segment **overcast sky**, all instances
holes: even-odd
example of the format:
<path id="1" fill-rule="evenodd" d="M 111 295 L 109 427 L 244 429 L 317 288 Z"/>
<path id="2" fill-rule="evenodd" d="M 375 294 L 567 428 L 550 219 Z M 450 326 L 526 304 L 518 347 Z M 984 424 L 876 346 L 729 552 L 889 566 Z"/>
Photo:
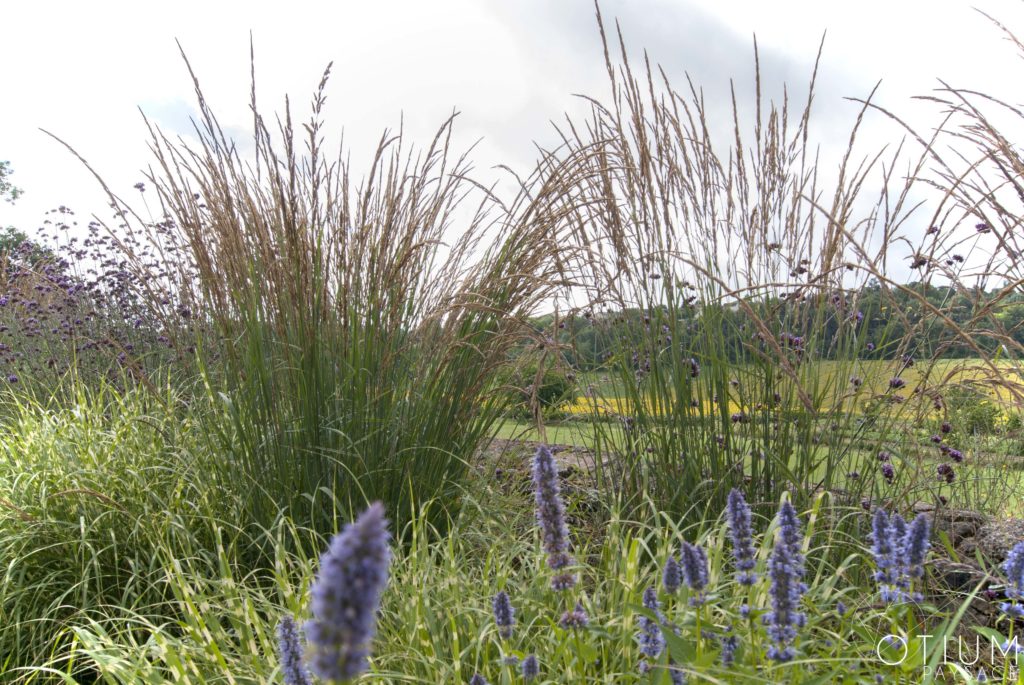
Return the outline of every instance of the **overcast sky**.
<path id="1" fill-rule="evenodd" d="M 13 207 L 0 202 L 0 224 L 34 229 L 47 209 L 66 203 L 82 214 L 105 213 L 105 202 L 92 178 L 68 152 L 37 129 L 46 128 L 73 144 L 119 193 L 129 197 L 149 159 L 140 109 L 165 130 L 188 135 L 195 110 L 191 83 L 174 40 L 181 41 L 222 124 L 243 139 L 248 132 L 249 33 L 255 40 L 258 99 L 265 112 L 277 109 L 286 93 L 302 115 L 326 63 L 335 61 L 329 89 L 329 127 L 344 130 L 358 168 L 384 127 L 403 121 L 412 139 L 423 141 L 453 109 L 462 112 L 456 129 L 463 144 L 483 139 L 474 157 L 479 168 L 504 163 L 525 171 L 534 158 L 532 142 L 552 143 L 551 121 L 583 108 L 575 93 L 605 95 L 605 77 L 592 0 L 402 0 L 248 3 L 179 0 L 172 3 L 35 1 L 4 4 L 0 34 L 3 86 L 0 114 L 0 160 L 9 160 L 25 196 Z M 765 80 L 776 93 L 785 80 L 798 87 L 806 82 L 823 32 L 827 32 L 816 104 L 820 131 L 845 131 L 857 110 L 843 96 L 863 96 L 881 79 L 878 101 L 899 111 L 915 96 L 938 86 L 937 79 L 1005 96 L 1015 102 L 1022 69 L 1014 50 L 975 6 L 1024 33 L 1024 4 L 1018 0 L 858 0 L 602 0 L 605 19 L 619 18 L 631 49 L 644 49 L 680 84 L 688 71 L 717 106 L 728 107 L 728 78 L 736 77 L 741 97 L 750 92 L 753 34 L 757 34 Z"/>

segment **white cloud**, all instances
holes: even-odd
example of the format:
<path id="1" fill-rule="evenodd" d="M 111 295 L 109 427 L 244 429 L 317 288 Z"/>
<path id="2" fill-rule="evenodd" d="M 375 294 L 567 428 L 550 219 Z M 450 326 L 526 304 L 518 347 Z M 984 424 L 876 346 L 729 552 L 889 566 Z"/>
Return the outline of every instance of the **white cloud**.
<path id="1" fill-rule="evenodd" d="M 235 132 L 249 127 L 249 31 L 255 41 L 258 97 L 264 112 L 279 110 L 286 92 L 298 117 L 306 116 L 309 97 L 328 61 L 336 61 L 329 93 L 329 125 L 338 132 L 343 125 L 357 162 L 366 155 L 385 126 L 396 127 L 401 115 L 410 137 L 422 142 L 454 108 L 463 112 L 458 129 L 462 144 L 485 138 L 477 153 L 480 167 L 506 161 L 522 168 L 534 158 L 531 141 L 554 142 L 548 122 L 583 108 L 572 93 L 604 93 L 604 67 L 590 0 L 495 0 L 251 3 L 181 1 L 172 4 L 51 2 L 14 4 L 5 10 L 4 106 L 0 109 L 0 159 L 11 159 L 16 181 L 27 193 L 16 207 L 0 206 L 0 224 L 36 225 L 46 209 L 64 202 L 83 212 L 106 211 L 92 179 L 68 153 L 36 129 L 46 127 L 77 147 L 119 192 L 128 193 L 149 159 L 139 106 L 168 132 L 187 133 L 196 98 L 173 39 L 180 39 L 221 122 Z M 602 4 L 609 26 L 618 15 L 633 49 L 647 48 L 681 86 L 684 70 L 706 85 L 708 97 L 725 113 L 728 76 L 736 76 L 740 98 L 750 94 L 751 34 L 758 33 L 768 92 L 778 94 L 783 77 L 803 85 L 823 30 L 828 29 L 818 103 L 826 133 L 833 119 L 849 122 L 855 108 L 841 100 L 842 95 L 863 95 L 878 78 L 886 79 L 880 97 L 897 108 L 934 85 L 936 75 L 1005 93 L 1018 62 L 996 31 L 966 3 L 910 0 L 839 3 L 808 0 L 758 1 L 608 0 Z M 1022 7 L 989 1 L 981 6 L 1020 27 Z"/>

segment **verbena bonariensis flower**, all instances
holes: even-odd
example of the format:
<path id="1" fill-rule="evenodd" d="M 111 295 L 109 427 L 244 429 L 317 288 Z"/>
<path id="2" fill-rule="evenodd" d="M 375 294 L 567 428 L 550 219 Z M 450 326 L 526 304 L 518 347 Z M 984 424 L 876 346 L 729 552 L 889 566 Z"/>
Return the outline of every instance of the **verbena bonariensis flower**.
<path id="1" fill-rule="evenodd" d="M 752 585 L 756 582 L 757 576 L 753 571 L 755 564 L 751 525 L 751 512 L 741 491 L 732 488 L 727 499 L 727 520 L 730 530 L 735 564 L 737 571 L 737 580 L 742 585 Z"/>
<path id="2" fill-rule="evenodd" d="M 802 535 L 795 511 L 789 502 L 785 501 L 778 512 L 779 535 L 768 562 L 768 574 L 771 582 L 770 591 L 771 610 L 765 617 L 768 635 L 773 644 L 768 650 L 767 657 L 775 661 L 786 662 L 794 658 L 795 652 L 791 644 L 806 620 L 805 614 L 799 611 L 801 599 L 806 588 L 801 579 L 805 573 L 803 557 L 799 552 L 802 545 Z"/>
<path id="3" fill-rule="evenodd" d="M 309 664 L 314 673 L 323 679 L 344 681 L 354 678 L 365 671 L 372 641 L 376 631 L 376 617 L 382 592 L 387 582 L 391 553 L 384 506 L 378 502 L 373 504 L 332 539 L 326 552 L 321 556 L 319 573 L 311 589 L 312 618 L 305 627 L 310 656 Z"/>
<path id="4" fill-rule="evenodd" d="M 693 593 L 690 599 L 690 604 L 696 606 L 704 603 L 704 591 L 708 582 L 708 564 L 706 556 L 702 548 L 684 541 L 681 550 L 682 570 L 683 578 Z"/>
<path id="5" fill-rule="evenodd" d="M 547 557 L 547 564 L 553 571 L 560 571 L 573 564 L 574 560 L 570 554 L 569 532 L 565 520 L 564 504 L 561 497 L 558 472 L 554 456 L 546 446 L 542 445 L 537 448 L 533 463 L 533 478 L 535 494 L 536 517 L 542 533 L 543 547 Z M 575 574 L 562 572 L 552 578 L 551 585 L 555 590 L 566 590 L 575 586 Z"/>
<path id="6" fill-rule="evenodd" d="M 682 583 L 682 576 L 679 563 L 673 556 L 669 556 L 663 568 L 662 579 L 663 587 L 668 594 L 675 594 Z"/>
<path id="7" fill-rule="evenodd" d="M 504 591 L 500 591 L 492 598 L 492 605 L 495 622 L 499 629 L 500 636 L 504 639 L 510 639 L 512 636 L 514 621 L 514 610 L 511 604 L 508 594 Z"/>
<path id="8" fill-rule="evenodd" d="M 534 679 L 539 673 L 539 662 L 535 654 L 530 654 L 522 660 L 520 667 L 520 671 L 524 681 L 528 682 Z"/>
<path id="9" fill-rule="evenodd" d="M 293 618 L 287 615 L 282 617 L 277 626 L 276 632 L 278 640 L 278 654 L 285 685 L 310 685 L 311 681 L 308 672 L 302 662 L 303 652 L 299 631 Z"/>

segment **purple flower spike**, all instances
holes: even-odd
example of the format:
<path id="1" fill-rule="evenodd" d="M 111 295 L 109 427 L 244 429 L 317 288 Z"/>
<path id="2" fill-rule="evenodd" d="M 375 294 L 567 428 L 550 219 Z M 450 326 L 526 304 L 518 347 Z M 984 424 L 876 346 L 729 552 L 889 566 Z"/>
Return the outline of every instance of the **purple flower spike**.
<path id="1" fill-rule="evenodd" d="M 565 511 L 561 496 L 558 472 L 554 457 L 545 445 L 538 446 L 533 463 L 533 478 L 535 493 L 536 517 L 542 532 L 543 545 L 549 568 L 559 571 L 573 564 L 574 560 L 570 554 L 569 532 L 565 520 Z M 558 591 L 571 589 L 575 584 L 575 576 L 570 573 L 561 573 L 552 578 L 552 587 Z"/>
<path id="2" fill-rule="evenodd" d="M 520 668 L 522 677 L 525 682 L 529 682 L 536 678 L 539 673 L 539 663 L 536 655 L 530 653 L 521 663 Z"/>
<path id="3" fill-rule="evenodd" d="M 381 595 L 387 582 L 391 551 L 383 504 L 373 504 L 332 539 L 326 552 L 321 556 L 319 573 L 311 589 L 313 618 L 306 625 L 305 630 L 310 651 L 310 666 L 315 674 L 325 680 L 351 680 L 366 670 L 372 641 L 376 632 L 376 615 L 379 608 Z"/>
<path id="4" fill-rule="evenodd" d="M 488 681 L 481 675 L 477 673 L 472 676 L 469 681 L 469 685 L 489 685 Z"/>
<path id="5" fill-rule="evenodd" d="M 504 639 L 510 639 L 512 636 L 514 621 L 514 611 L 507 593 L 503 591 L 499 591 L 493 598 L 492 605 L 495 622 L 499 629 L 500 636 Z"/>
<path id="6" fill-rule="evenodd" d="M 1024 617 L 1024 606 L 1019 602 L 1024 596 L 1024 542 L 1018 542 L 1008 553 L 1002 567 L 1008 579 L 1005 595 L 1010 602 L 1000 603 L 1000 611 L 1012 619 Z"/>
<path id="7" fill-rule="evenodd" d="M 906 560 L 908 577 L 919 578 L 925 575 L 923 565 L 930 547 L 930 522 L 926 514 L 919 514 L 911 523 L 904 543 L 905 549 L 904 555 Z"/>
<path id="8" fill-rule="evenodd" d="M 655 614 L 656 619 L 641 615 L 638 620 L 640 630 L 637 636 L 640 652 L 649 659 L 656 660 L 661 654 L 665 647 L 665 641 L 660 625 L 664 618 L 660 611 L 660 603 L 657 597 L 657 592 L 654 587 L 649 587 L 643 592 L 642 602 L 643 606 Z"/>
<path id="9" fill-rule="evenodd" d="M 663 575 L 662 580 L 665 591 L 669 594 L 675 594 L 682 582 L 682 576 L 680 567 L 678 562 L 674 557 L 670 556 L 663 567 Z"/>
<path id="10" fill-rule="evenodd" d="M 694 594 L 690 601 L 691 605 L 698 605 L 704 602 L 704 591 L 708 582 L 708 564 L 706 555 L 701 547 L 683 541 L 681 555 L 682 563 L 682 572 L 684 580 Z"/>
<path id="11" fill-rule="evenodd" d="M 738 581 L 741 585 L 752 585 L 756 582 L 757 576 L 753 571 L 755 564 L 751 527 L 751 512 L 741 491 L 733 488 L 728 495 L 726 512 L 732 540 L 733 551 Z"/>
<path id="12" fill-rule="evenodd" d="M 299 631 L 292 617 L 285 615 L 278 624 L 276 631 L 278 639 L 278 654 L 285 685 L 311 685 L 311 680 L 309 674 L 302 662 L 303 652 Z"/>
<path id="13" fill-rule="evenodd" d="M 564 612 L 559 621 L 560 626 L 564 629 L 579 629 L 587 627 L 589 623 L 589 617 L 581 603 L 577 602 L 573 610 Z"/>
<path id="14" fill-rule="evenodd" d="M 803 556 L 798 552 L 802 546 L 802 534 L 795 510 L 787 499 L 781 507 L 778 515 L 779 535 L 768 563 L 769 570 L 771 610 L 766 616 L 768 635 L 773 644 L 767 651 L 768 658 L 778 662 L 786 662 L 795 658 L 795 651 L 791 645 L 799 630 L 806 622 L 805 614 L 799 611 L 800 603 L 807 586 L 801 580 L 805 573 Z"/>

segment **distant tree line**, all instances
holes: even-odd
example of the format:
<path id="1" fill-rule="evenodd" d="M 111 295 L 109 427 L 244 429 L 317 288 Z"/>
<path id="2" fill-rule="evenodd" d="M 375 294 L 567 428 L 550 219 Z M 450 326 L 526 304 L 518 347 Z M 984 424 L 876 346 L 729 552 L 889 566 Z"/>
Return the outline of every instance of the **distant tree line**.
<path id="1" fill-rule="evenodd" d="M 674 325 L 667 308 L 586 311 L 561 318 L 549 313 L 530 320 L 539 340 L 555 342 L 563 360 L 574 369 L 585 371 L 602 367 L 615 355 L 634 347 L 641 350 L 651 343 L 681 345 L 683 350 L 701 350 L 713 326 L 719 351 L 733 362 L 749 359 L 751 347 L 766 329 L 784 342 L 798 338 L 809 359 L 849 358 L 851 351 L 860 359 L 891 359 L 904 354 L 924 357 L 963 358 L 978 356 L 964 334 L 986 355 L 998 355 L 1000 346 L 1010 339 L 1024 350 L 1024 293 L 940 286 L 919 282 L 885 290 L 874 280 L 858 290 L 844 294 L 803 299 L 766 298 L 739 303 L 683 306 L 674 308 Z"/>

